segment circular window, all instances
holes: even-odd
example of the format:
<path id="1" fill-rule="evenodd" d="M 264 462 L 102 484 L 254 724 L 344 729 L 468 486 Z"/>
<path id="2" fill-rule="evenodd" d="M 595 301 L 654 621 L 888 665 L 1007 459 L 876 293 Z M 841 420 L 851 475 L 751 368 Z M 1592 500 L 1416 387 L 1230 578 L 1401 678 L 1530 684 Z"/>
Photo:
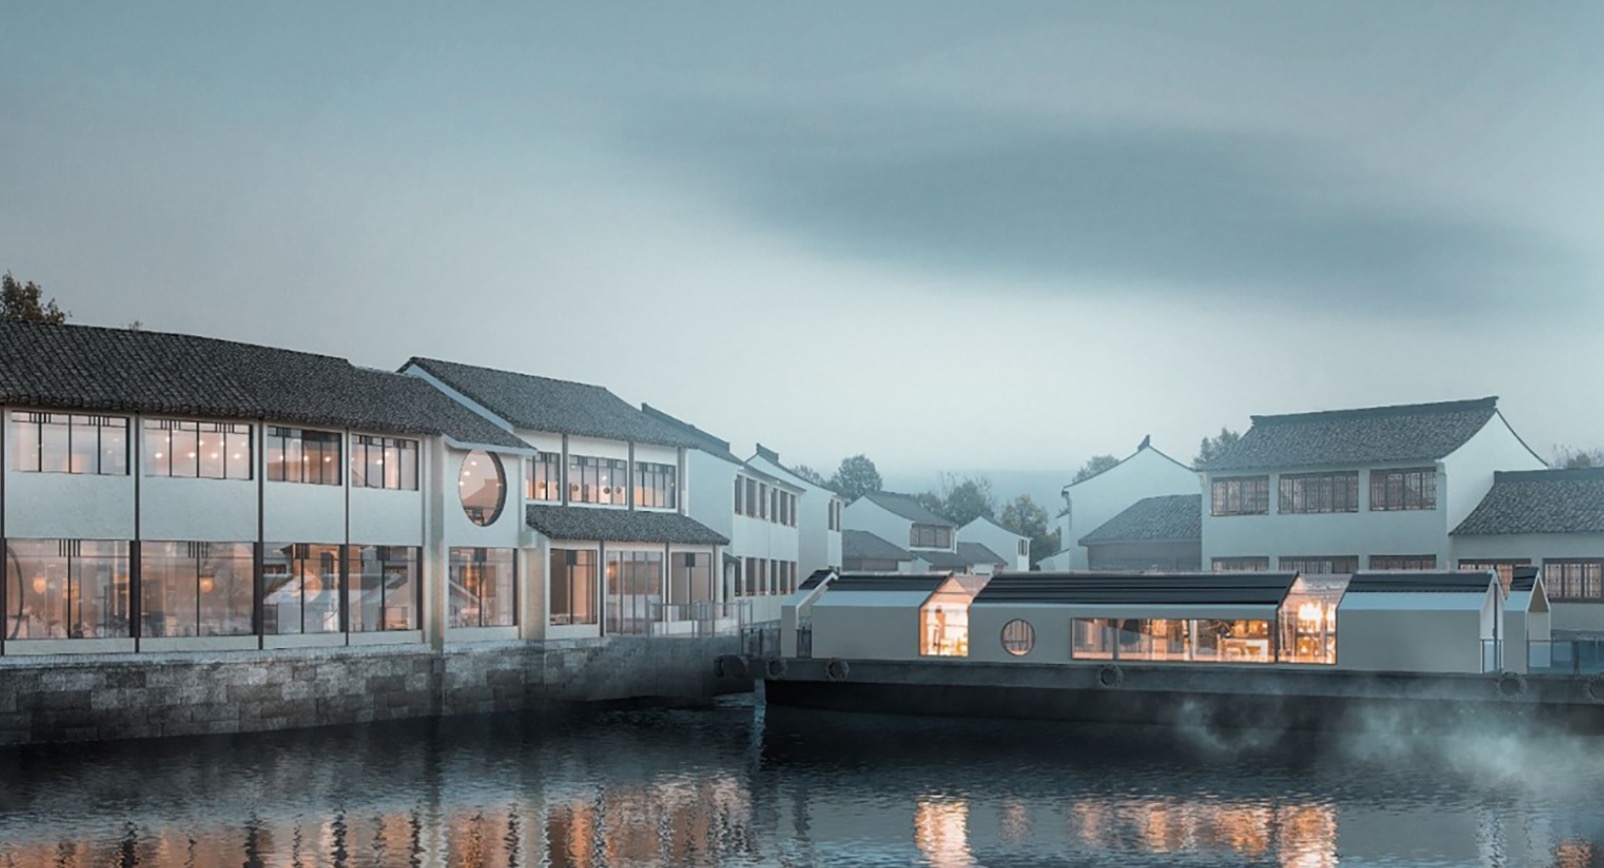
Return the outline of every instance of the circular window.
<path id="1" fill-rule="evenodd" d="M 459 494 L 463 508 L 470 521 L 480 526 L 487 526 L 495 522 L 503 509 L 506 488 L 503 467 L 498 456 L 482 451 L 473 451 L 465 457 L 459 477 Z"/>
<path id="2" fill-rule="evenodd" d="M 1016 656 L 1023 656 L 1031 652 L 1034 642 L 1034 630 L 1030 623 L 1021 619 L 1015 619 L 1006 623 L 1002 629 L 1001 636 L 1002 645 L 1007 652 Z"/>

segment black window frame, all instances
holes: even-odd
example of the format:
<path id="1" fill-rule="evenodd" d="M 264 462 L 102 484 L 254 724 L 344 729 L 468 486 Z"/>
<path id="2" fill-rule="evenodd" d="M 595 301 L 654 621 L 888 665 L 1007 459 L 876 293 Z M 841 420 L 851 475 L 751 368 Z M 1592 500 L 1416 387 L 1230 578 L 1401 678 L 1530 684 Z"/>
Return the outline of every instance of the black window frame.
<path id="1" fill-rule="evenodd" d="M 1269 511 L 1270 490 L 1268 474 L 1262 475 L 1221 477 L 1211 480 L 1211 516 L 1267 515 Z M 1250 505 L 1248 498 L 1251 494 L 1253 501 Z"/>
<path id="2" fill-rule="evenodd" d="M 264 461 L 264 480 L 272 482 L 339 486 L 343 484 L 344 463 L 343 459 L 344 435 L 340 432 L 275 425 L 265 425 L 264 430 L 263 450 L 265 459 L 274 452 L 273 441 L 279 440 L 278 449 L 283 458 L 274 473 L 274 466 L 270 460 Z M 300 455 L 307 456 L 307 442 L 319 443 L 317 450 L 320 458 L 327 458 L 329 445 L 333 445 L 333 461 L 319 461 L 311 465 L 319 470 L 319 480 L 289 478 L 289 445 L 292 440 L 300 443 Z M 301 476 L 308 476 L 303 465 Z"/>
<path id="3" fill-rule="evenodd" d="M 29 466 L 20 466 L 13 447 L 12 469 L 17 472 L 34 473 L 63 473 L 71 475 L 126 476 L 131 474 L 130 445 L 131 418 L 113 415 L 19 410 L 10 413 L 11 438 L 16 438 L 20 427 L 26 425 L 34 427 L 33 442 L 35 446 L 33 460 Z M 67 430 L 66 469 L 45 469 L 45 442 L 43 426 L 47 424 L 54 425 L 65 424 Z M 91 470 L 72 470 L 73 447 L 80 429 L 93 429 L 95 442 L 95 468 Z M 121 470 L 105 470 L 104 430 L 117 427 L 111 422 L 121 422 L 123 434 Z"/>
<path id="4" fill-rule="evenodd" d="M 419 470 L 420 441 L 408 438 L 368 434 L 352 434 L 348 461 L 350 468 L 350 484 L 352 488 L 361 488 L 404 491 L 419 491 Z M 395 485 L 388 485 L 388 474 L 383 468 L 390 448 L 396 449 L 394 457 L 399 465 L 395 477 Z M 365 470 L 375 449 L 379 451 L 381 472 L 377 473 L 377 479 Z M 361 473 L 356 472 L 358 467 L 365 468 Z"/>
<path id="5" fill-rule="evenodd" d="M 1369 511 L 1428 511 L 1437 509 L 1437 471 L 1435 467 L 1416 467 L 1392 469 L 1374 469 L 1370 471 Z"/>
<path id="6" fill-rule="evenodd" d="M 1357 513 L 1359 509 L 1359 472 L 1355 470 L 1317 473 L 1283 474 L 1278 477 L 1278 514 L 1318 514 Z"/>

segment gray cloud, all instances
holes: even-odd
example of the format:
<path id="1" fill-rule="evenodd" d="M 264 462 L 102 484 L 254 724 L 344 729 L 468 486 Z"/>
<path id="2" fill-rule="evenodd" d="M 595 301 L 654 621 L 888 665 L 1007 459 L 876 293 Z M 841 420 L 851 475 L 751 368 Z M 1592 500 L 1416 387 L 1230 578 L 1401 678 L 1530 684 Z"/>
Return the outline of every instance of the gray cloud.
<path id="1" fill-rule="evenodd" d="M 634 133 L 678 175 L 703 178 L 748 217 L 822 246 L 835 255 L 985 279 L 1012 275 L 1040 285 L 1201 297 L 1208 302 L 1386 313 L 1415 311 L 1471 315 L 1512 311 L 1515 302 L 1592 300 L 1596 283 L 1584 259 L 1556 241 L 1484 216 L 1438 208 L 1309 144 L 1264 136 L 1116 123 L 1065 123 L 987 112 L 910 111 L 904 102 L 878 111 L 808 111 L 769 106 L 688 106 L 669 114 L 652 114 L 652 129 Z"/>

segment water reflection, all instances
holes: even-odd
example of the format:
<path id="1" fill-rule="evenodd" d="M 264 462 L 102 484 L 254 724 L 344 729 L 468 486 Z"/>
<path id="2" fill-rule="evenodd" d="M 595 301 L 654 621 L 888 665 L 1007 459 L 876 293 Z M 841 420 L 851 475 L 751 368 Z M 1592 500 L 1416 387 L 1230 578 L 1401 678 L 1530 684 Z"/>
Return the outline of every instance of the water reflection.
<path id="1" fill-rule="evenodd" d="M 923 864 L 941 868 L 1069 862 L 1121 865 L 1244 864 L 1325 868 L 1346 864 L 1604 865 L 1604 820 L 1593 809 L 1604 786 L 1595 744 L 1521 739 L 1466 743 L 1450 750 L 1498 754 L 1472 762 L 1433 752 L 1352 750 L 1339 743 L 1286 743 L 1234 752 L 1198 748 L 1177 731 L 761 712 L 750 708 L 703 712 L 616 713 L 578 718 L 458 721 L 262 736 L 0 752 L 0 866 L 210 865 L 297 866 L 483 865 L 624 866 L 674 864 Z"/>

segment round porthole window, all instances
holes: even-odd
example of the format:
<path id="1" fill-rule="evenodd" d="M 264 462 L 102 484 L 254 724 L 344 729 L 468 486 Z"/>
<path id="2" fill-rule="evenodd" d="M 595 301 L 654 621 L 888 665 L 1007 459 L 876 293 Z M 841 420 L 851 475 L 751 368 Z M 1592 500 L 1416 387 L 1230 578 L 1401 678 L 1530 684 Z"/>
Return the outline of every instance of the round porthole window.
<path id="1" fill-rule="evenodd" d="M 1016 656 L 1024 656 L 1032 650 L 1034 643 L 1034 630 L 1030 623 L 1021 619 L 1014 619 L 1006 623 L 1002 629 L 1001 636 L 1002 645 L 1007 652 Z"/>
<path id="2" fill-rule="evenodd" d="M 506 488 L 503 467 L 498 456 L 482 451 L 475 451 L 468 454 L 464 459 L 459 477 L 459 494 L 462 506 L 469 520 L 480 526 L 488 526 L 496 521 L 504 506 Z"/>

